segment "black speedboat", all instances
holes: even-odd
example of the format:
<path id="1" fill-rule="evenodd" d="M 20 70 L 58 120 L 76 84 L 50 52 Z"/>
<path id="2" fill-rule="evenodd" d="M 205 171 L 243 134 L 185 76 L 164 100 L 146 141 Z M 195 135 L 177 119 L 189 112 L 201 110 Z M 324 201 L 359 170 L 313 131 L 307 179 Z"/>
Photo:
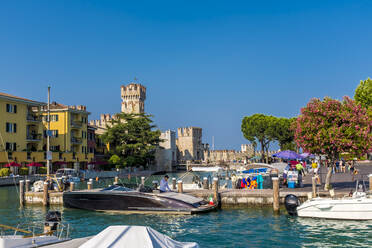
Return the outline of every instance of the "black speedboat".
<path id="1" fill-rule="evenodd" d="M 63 198 L 64 206 L 70 208 L 75 208 L 98 211 L 117 211 L 129 213 L 153 213 L 176 214 L 193 214 L 207 212 L 215 209 L 216 205 L 211 205 L 202 199 L 185 194 L 172 192 L 158 193 L 151 193 L 143 192 L 118 185 L 114 185 L 104 189 L 87 190 L 67 192 L 63 193 Z"/>

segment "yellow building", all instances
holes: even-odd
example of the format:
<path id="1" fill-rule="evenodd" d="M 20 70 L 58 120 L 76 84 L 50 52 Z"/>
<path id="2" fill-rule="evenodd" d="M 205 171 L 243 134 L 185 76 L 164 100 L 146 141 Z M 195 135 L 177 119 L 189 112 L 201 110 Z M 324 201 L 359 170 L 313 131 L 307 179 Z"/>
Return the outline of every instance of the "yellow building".
<path id="1" fill-rule="evenodd" d="M 68 106 L 54 102 L 50 106 L 50 150 L 58 153 L 58 159 L 53 158 L 53 160 L 78 163 L 77 162 L 83 163 L 90 162 L 93 158 L 93 153 L 89 153 L 87 140 L 88 138 L 88 116 L 90 113 L 86 111 L 86 107 L 81 105 L 75 106 Z M 47 106 L 43 106 L 42 111 L 42 115 L 44 130 L 46 130 L 47 128 Z M 47 136 L 46 131 L 43 132 L 44 139 L 43 146 L 46 147 L 46 138 Z"/>
<path id="2" fill-rule="evenodd" d="M 47 108 L 46 103 L 39 102 L 11 95 L 4 93 L 0 93 L 0 165 L 4 165 L 10 162 L 16 162 L 23 165 L 33 162 L 46 163 L 47 123 Z M 61 104 L 53 103 L 50 108 L 50 128 L 52 137 L 50 139 L 50 149 L 52 152 L 52 162 L 58 162 L 67 164 L 70 168 L 74 165 L 84 165 L 93 159 L 93 153 L 89 153 L 87 146 L 87 125 L 89 112 L 87 112 L 85 106 L 66 106 Z"/>
<path id="3" fill-rule="evenodd" d="M 0 93 L 0 163 L 16 162 L 20 163 L 28 161 L 32 162 L 27 151 L 35 151 L 42 150 L 42 133 L 43 127 L 41 124 L 41 120 L 39 116 L 41 108 L 45 103 L 35 101 L 10 95 L 5 93 Z"/>

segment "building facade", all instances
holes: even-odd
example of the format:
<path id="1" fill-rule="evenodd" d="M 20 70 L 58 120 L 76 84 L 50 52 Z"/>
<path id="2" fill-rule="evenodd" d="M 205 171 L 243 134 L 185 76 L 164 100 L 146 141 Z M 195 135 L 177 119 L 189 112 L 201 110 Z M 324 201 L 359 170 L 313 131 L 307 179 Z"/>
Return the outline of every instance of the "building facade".
<path id="1" fill-rule="evenodd" d="M 178 160 L 181 164 L 187 161 L 200 161 L 204 159 L 203 151 L 202 136 L 202 129 L 198 127 L 185 127 L 183 128 L 178 128 L 177 132 L 178 136 L 177 140 L 176 141 L 178 153 Z"/>
<path id="2" fill-rule="evenodd" d="M 160 142 L 159 146 L 156 151 L 155 156 L 155 162 L 156 166 L 155 170 L 175 171 L 176 170 L 177 162 L 177 153 L 176 138 L 176 134 L 174 131 L 168 130 L 164 132 L 162 132 L 160 137 L 162 140 L 162 142 Z"/>
<path id="3" fill-rule="evenodd" d="M 9 95 L 4 93 L 0 93 L 0 130 L 1 140 L 0 144 L 4 143 L 4 147 L 0 146 L 0 164 L 3 165 L 13 161 L 24 165 L 33 162 L 46 163 L 47 137 L 49 133 L 50 139 L 50 149 L 52 153 L 52 162 L 63 162 L 72 165 L 78 163 L 86 163 L 93 158 L 93 154 L 88 152 L 87 143 L 87 118 L 89 114 L 86 110 L 85 106 L 67 106 L 55 103 L 51 104 L 50 119 L 50 132 L 47 133 L 47 104 L 23 98 Z"/>

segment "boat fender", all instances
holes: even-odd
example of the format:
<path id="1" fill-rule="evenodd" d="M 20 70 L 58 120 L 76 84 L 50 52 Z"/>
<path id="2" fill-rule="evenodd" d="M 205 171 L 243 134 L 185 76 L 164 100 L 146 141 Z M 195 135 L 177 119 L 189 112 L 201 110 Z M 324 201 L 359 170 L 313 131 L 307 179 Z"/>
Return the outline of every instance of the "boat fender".
<path id="1" fill-rule="evenodd" d="M 214 203 L 213 198 L 211 195 L 209 198 L 209 205 L 212 205 L 213 207 Z"/>
<path id="2" fill-rule="evenodd" d="M 294 216 L 298 215 L 297 214 L 297 208 L 300 204 L 299 200 L 298 200 L 297 196 L 293 195 L 294 194 L 290 194 L 285 197 L 285 206 L 287 211 L 289 215 Z"/>

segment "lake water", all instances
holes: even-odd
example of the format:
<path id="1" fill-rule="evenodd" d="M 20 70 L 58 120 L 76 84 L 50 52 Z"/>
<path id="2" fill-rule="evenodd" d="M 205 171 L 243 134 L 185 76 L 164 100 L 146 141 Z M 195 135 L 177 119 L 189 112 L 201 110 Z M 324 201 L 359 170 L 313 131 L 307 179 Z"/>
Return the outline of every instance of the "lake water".
<path id="1" fill-rule="evenodd" d="M 51 207 L 52 210 L 58 210 L 62 212 L 63 222 L 69 224 L 71 228 L 71 236 L 74 238 L 94 235 L 109 225 L 144 225 L 149 226 L 179 241 L 194 241 L 199 243 L 201 247 L 333 247 L 372 247 L 372 222 L 338 221 L 294 218 L 287 215 L 283 208 L 280 215 L 274 215 L 271 208 L 260 208 L 226 209 L 202 215 L 182 216 L 156 215 L 138 215 L 112 214 L 72 209 L 67 209 L 61 207 Z M 36 223 L 42 225 L 47 209 L 41 206 L 28 206 L 20 208 L 15 187 L 0 187 L 0 224 L 23 227 L 29 223 Z"/>

